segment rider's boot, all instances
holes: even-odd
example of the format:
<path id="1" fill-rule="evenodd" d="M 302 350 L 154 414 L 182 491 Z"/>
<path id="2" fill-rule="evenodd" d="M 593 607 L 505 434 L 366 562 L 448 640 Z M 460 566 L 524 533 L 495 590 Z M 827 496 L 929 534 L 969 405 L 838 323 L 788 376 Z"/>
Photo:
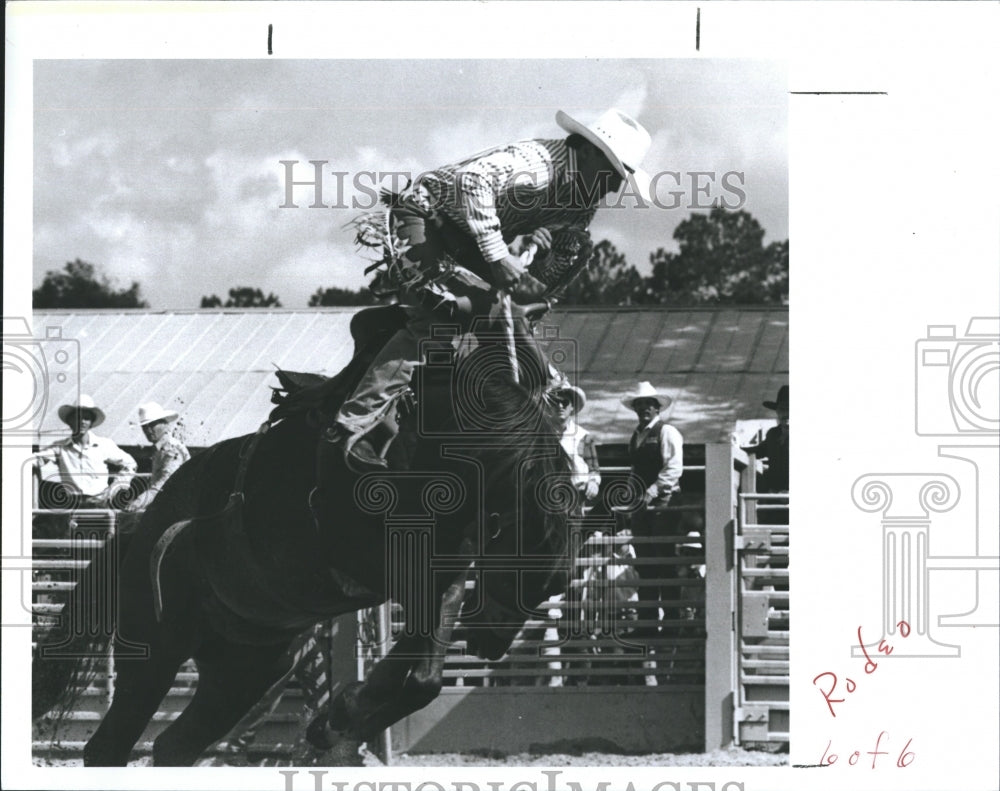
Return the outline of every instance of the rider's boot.
<path id="1" fill-rule="evenodd" d="M 345 458 L 349 467 L 355 471 L 367 471 L 373 469 L 386 469 L 388 465 L 385 456 L 390 443 L 398 433 L 398 426 L 391 414 L 385 417 L 352 443 L 348 443 Z"/>
<path id="2" fill-rule="evenodd" d="M 359 473 L 387 469 L 388 463 L 375 447 L 379 437 L 381 423 L 360 437 L 356 437 L 350 430 L 337 423 L 325 430 L 323 437 L 324 442 L 320 450 L 322 468 L 326 466 L 323 457 L 329 454 L 340 454 L 348 468 Z"/>

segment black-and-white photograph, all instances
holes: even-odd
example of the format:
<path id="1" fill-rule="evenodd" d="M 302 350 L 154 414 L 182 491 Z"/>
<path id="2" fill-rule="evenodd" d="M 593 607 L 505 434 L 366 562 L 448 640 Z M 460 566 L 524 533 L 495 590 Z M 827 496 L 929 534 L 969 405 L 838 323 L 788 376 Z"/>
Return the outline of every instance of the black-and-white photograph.
<path id="1" fill-rule="evenodd" d="M 33 546 L 37 557 L 36 760 L 78 760 L 87 765 L 340 765 L 497 761 L 676 762 L 675 753 L 716 753 L 721 763 L 768 765 L 788 762 L 788 194 L 786 73 L 781 62 L 665 60 L 53 61 L 35 65 L 33 326 L 74 345 L 73 374 L 50 388 L 37 448 Z M 736 639 L 708 641 L 712 618 L 729 620 L 732 595 L 746 601 Z M 736 570 L 726 568 L 735 511 L 735 534 L 755 538 Z M 739 685 L 714 689 L 705 667 L 731 662 Z M 755 714 L 742 723 L 708 713 L 726 697 Z M 61 616 L 67 610 L 110 617 L 80 624 Z M 92 578 L 79 575 L 82 530 Z M 119 603 L 84 599 L 115 592 Z M 117 589 L 99 576 L 119 571 Z"/>
<path id="2" fill-rule="evenodd" d="M 41 3 L 8 4 L 3 346 L 3 787 L 506 791 L 855 788 L 876 791 L 996 788 L 1000 603 L 1000 447 L 1000 240 L 995 233 L 1000 111 L 984 99 L 1000 81 L 991 46 L 999 12 L 992 4 L 784 4 L 363 2 L 290 4 Z M 796 383 L 796 438 L 790 438 L 790 388 Z"/>

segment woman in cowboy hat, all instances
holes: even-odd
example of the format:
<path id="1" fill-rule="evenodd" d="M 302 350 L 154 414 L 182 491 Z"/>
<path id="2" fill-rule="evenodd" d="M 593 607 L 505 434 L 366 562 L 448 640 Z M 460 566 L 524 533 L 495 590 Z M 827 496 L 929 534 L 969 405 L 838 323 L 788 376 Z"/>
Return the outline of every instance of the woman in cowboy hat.
<path id="1" fill-rule="evenodd" d="M 157 402 L 147 402 L 138 407 L 139 425 L 148 441 L 153 445 L 152 464 L 152 472 L 149 482 L 149 487 L 132 505 L 130 510 L 144 510 L 162 488 L 168 478 L 185 462 L 191 457 L 187 447 L 171 434 L 171 425 L 180 417 L 176 411 L 166 410 Z"/>
<path id="2" fill-rule="evenodd" d="M 399 271 L 434 273 L 443 260 L 459 264 L 446 279 L 425 280 L 417 287 L 400 285 L 400 302 L 407 305 L 408 323 L 385 345 L 349 398 L 343 404 L 320 454 L 339 448 L 352 468 L 362 470 L 387 466 L 367 432 L 378 426 L 393 398 L 405 390 L 421 357 L 421 342 L 430 337 L 432 323 L 454 324 L 468 314 L 495 314 L 499 305 L 495 291 L 515 285 L 525 270 L 520 254 L 530 244 L 543 253 L 551 248 L 553 231 L 568 229 L 586 231 L 601 200 L 631 179 L 640 197 L 648 196 L 649 178 L 638 166 L 650 146 L 651 136 L 636 120 L 613 108 L 588 125 L 560 111 L 554 120 L 570 135 L 562 139 L 531 139 L 494 147 L 455 164 L 424 173 L 400 195 L 389 196 L 392 235 L 407 245 L 399 260 Z M 390 260 L 394 260 L 394 245 L 385 240 Z"/>
<path id="3" fill-rule="evenodd" d="M 105 414 L 88 395 L 81 395 L 77 403 L 61 405 L 58 409 L 58 416 L 71 429 L 71 436 L 44 449 L 35 455 L 35 465 L 44 482 L 59 484 L 70 489 L 78 498 L 76 505 L 84 507 L 109 507 L 115 494 L 127 490 L 137 467 L 135 460 L 110 439 L 98 436 L 91 430 L 104 422 Z M 55 472 L 45 473 L 46 467 L 55 467 Z"/>
<path id="4" fill-rule="evenodd" d="M 574 487 L 582 494 L 585 500 L 590 501 L 597 497 L 601 481 L 598 460 L 593 436 L 576 422 L 576 417 L 586 403 L 585 392 L 579 387 L 566 383 L 551 390 L 547 397 L 557 426 L 562 431 L 560 443 L 570 458 L 573 470 L 571 479 Z"/>

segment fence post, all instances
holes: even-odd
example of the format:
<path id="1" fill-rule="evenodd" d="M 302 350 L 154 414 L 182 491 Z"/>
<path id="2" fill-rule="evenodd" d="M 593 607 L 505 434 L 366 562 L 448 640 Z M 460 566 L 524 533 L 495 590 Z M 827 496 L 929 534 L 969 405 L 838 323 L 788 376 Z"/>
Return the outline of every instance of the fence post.
<path id="1" fill-rule="evenodd" d="M 705 503 L 706 610 L 705 687 L 705 751 L 729 747 L 733 740 L 734 711 L 737 676 L 735 620 L 736 582 L 733 569 L 735 513 L 737 500 L 734 455 L 743 453 L 728 443 L 706 444 Z"/>

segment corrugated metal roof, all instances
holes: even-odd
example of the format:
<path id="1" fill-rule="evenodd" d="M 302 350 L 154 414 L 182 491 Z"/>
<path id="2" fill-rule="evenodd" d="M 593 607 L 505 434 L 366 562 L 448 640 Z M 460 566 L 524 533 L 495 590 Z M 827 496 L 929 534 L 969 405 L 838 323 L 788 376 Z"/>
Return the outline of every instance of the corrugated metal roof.
<path id="1" fill-rule="evenodd" d="M 46 438 L 66 435 L 56 415 L 56 406 L 74 400 L 77 392 L 89 393 L 108 416 L 99 433 L 127 446 L 144 442 L 135 422 L 137 404 L 151 399 L 182 413 L 177 431 L 190 446 L 198 447 L 255 430 L 269 412 L 274 367 L 332 375 L 349 361 L 352 345 L 348 327 L 357 307 L 301 310 L 105 311 L 56 311 L 35 313 L 33 333 L 43 349 L 54 331 L 79 344 L 79 392 L 73 378 L 48 383 L 49 401 L 39 424 Z M 737 420 L 773 417 L 760 403 L 775 396 L 779 386 L 788 381 L 788 311 L 780 308 L 672 309 L 558 309 L 543 320 L 538 336 L 552 351 L 557 345 L 571 356 L 564 367 L 585 390 L 589 399 L 580 421 L 604 442 L 625 441 L 635 419 L 619 402 L 620 395 L 647 379 L 676 398 L 670 418 L 690 442 L 725 441 Z"/>

